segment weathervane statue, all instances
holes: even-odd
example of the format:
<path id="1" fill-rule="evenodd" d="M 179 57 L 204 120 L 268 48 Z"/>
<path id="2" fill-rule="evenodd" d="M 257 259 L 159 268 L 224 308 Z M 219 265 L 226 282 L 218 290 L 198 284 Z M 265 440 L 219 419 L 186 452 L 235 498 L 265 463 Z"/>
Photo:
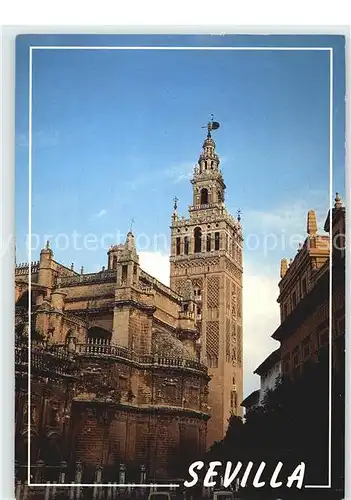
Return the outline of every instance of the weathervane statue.
<path id="1" fill-rule="evenodd" d="M 214 116 L 215 115 L 211 114 L 211 118 L 206 127 L 205 126 L 201 128 L 207 128 L 208 130 L 208 137 L 211 137 L 211 131 L 214 130 L 218 129 L 220 127 L 220 123 L 216 121 L 213 120 Z"/>

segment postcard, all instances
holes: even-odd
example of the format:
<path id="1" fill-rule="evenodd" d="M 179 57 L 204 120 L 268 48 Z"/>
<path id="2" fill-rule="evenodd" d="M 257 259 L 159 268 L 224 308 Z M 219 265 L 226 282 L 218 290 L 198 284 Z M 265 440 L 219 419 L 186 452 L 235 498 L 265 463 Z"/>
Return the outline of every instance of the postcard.
<path id="1" fill-rule="evenodd" d="M 15 274 L 15 475 L 17 500 L 67 498 L 214 499 L 343 498 L 344 479 L 345 321 L 345 39 L 338 35 L 42 35 L 19 35 L 16 40 L 16 251 Z"/>

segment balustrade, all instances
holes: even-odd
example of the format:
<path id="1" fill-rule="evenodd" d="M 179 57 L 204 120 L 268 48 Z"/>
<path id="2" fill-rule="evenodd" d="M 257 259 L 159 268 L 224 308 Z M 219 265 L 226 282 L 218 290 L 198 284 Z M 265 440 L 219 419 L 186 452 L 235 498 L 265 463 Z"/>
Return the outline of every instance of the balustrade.
<path id="1" fill-rule="evenodd" d="M 140 365 L 157 365 L 161 366 L 185 368 L 206 372 L 208 368 L 199 362 L 187 359 L 171 358 L 165 356 L 153 355 L 139 355 L 127 347 L 111 344 L 109 340 L 105 339 L 91 339 L 86 343 L 75 344 L 75 352 L 69 352 L 67 344 L 62 344 L 44 345 L 44 343 L 32 342 L 31 355 L 31 367 L 40 370 L 48 370 L 63 374 L 72 374 L 72 362 L 74 362 L 74 355 L 97 356 L 109 356 L 132 361 Z M 16 365 L 28 364 L 28 345 L 26 344 L 15 346 L 15 359 Z"/>
<path id="2" fill-rule="evenodd" d="M 63 277 L 58 276 L 56 279 L 56 285 L 60 285 L 61 287 L 78 285 L 81 284 L 95 283 L 102 282 L 114 282 L 116 279 L 116 270 L 107 270 L 96 273 L 92 273 L 70 276 L 61 276 Z"/>
<path id="3" fill-rule="evenodd" d="M 47 346 L 45 343 L 32 341 L 31 344 L 31 355 L 30 359 L 31 365 L 31 369 L 42 371 L 50 372 L 62 375 L 72 375 L 72 363 L 74 363 L 74 359 L 71 354 L 67 351 L 66 346 L 58 345 L 53 345 Z M 28 365 L 29 357 L 29 348 L 27 343 L 20 343 L 15 346 L 15 366 Z"/>
<path id="4" fill-rule="evenodd" d="M 20 275 L 24 275 L 29 274 L 29 268 L 31 269 L 31 273 L 37 273 L 39 270 L 39 261 L 35 261 L 30 264 L 30 265 L 27 263 L 21 263 L 15 266 L 15 276 Z"/>
<path id="5" fill-rule="evenodd" d="M 126 347 L 115 345 L 104 339 L 91 339 L 90 342 L 76 345 L 76 353 L 82 355 L 99 355 L 120 357 L 127 360 L 131 360 L 142 365 L 149 365 L 151 364 L 172 367 L 180 367 L 193 369 L 205 372 L 207 371 L 207 367 L 199 362 L 194 360 L 174 358 L 169 358 L 164 356 L 152 355 L 139 355 Z"/>

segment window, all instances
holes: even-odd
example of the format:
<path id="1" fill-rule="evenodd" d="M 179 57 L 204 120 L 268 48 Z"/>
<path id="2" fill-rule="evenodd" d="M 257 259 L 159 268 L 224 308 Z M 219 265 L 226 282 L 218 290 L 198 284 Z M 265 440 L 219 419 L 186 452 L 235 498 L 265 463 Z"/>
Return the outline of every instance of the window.
<path id="1" fill-rule="evenodd" d="M 237 405 L 237 395 L 235 391 L 232 391 L 231 394 L 231 405 L 232 409 L 236 409 Z"/>
<path id="2" fill-rule="evenodd" d="M 302 351 L 304 360 L 305 359 L 309 357 L 308 356 L 310 355 L 310 339 L 308 338 L 303 341 Z"/>
<path id="3" fill-rule="evenodd" d="M 215 250 L 219 250 L 220 244 L 220 234 L 219 232 L 215 232 Z"/>
<path id="4" fill-rule="evenodd" d="M 201 241 L 202 235 L 201 228 L 198 227 L 194 229 L 194 253 L 200 253 L 201 251 Z"/>
<path id="5" fill-rule="evenodd" d="M 189 238 L 190 237 L 186 236 L 184 238 L 184 252 L 187 256 L 189 253 Z"/>
<path id="6" fill-rule="evenodd" d="M 115 256 L 117 255 L 113 256 L 113 260 L 112 269 L 116 269 L 117 265 L 117 256 Z"/>
<path id="7" fill-rule="evenodd" d="M 307 281 L 305 277 L 302 281 L 302 296 L 305 296 L 307 292 Z"/>
<path id="8" fill-rule="evenodd" d="M 122 281 L 124 284 L 127 280 L 127 265 L 123 265 L 122 268 Z"/>
<path id="9" fill-rule="evenodd" d="M 209 252 L 211 251 L 211 234 L 208 234 L 206 240 L 206 251 Z"/>
<path id="10" fill-rule="evenodd" d="M 205 205 L 208 204 L 208 190 L 206 188 L 202 188 L 200 192 L 200 203 L 201 205 Z"/>
<path id="11" fill-rule="evenodd" d="M 294 349 L 293 354 L 293 365 L 294 367 L 298 366 L 300 360 L 299 357 L 299 349 L 298 347 Z"/>
<path id="12" fill-rule="evenodd" d="M 201 313 L 201 309 L 199 306 L 197 309 L 197 313 L 200 317 Z"/>
<path id="13" fill-rule="evenodd" d="M 295 308 L 297 303 L 297 299 L 296 292 L 295 290 L 292 295 L 292 304 L 293 308 Z"/>
<path id="14" fill-rule="evenodd" d="M 177 237 L 176 240 L 176 255 L 180 255 L 180 237 Z"/>

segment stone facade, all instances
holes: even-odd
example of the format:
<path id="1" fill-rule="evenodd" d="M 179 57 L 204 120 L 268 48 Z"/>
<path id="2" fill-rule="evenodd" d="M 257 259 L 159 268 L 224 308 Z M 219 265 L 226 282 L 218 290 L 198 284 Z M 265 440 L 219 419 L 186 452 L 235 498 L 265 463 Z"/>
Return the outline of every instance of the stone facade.
<path id="1" fill-rule="evenodd" d="M 190 278 L 194 292 L 196 322 L 201 333 L 197 345 L 200 358 L 208 366 L 211 377 L 209 392 L 209 404 L 211 408 L 211 418 L 208 425 L 207 442 L 208 447 L 216 440 L 222 439 L 225 434 L 230 414 L 241 415 L 242 411 L 243 363 L 242 277 L 243 241 L 240 215 L 236 220 L 225 208 L 225 185 L 220 168 L 220 160 L 215 151 L 215 143 L 211 135 L 211 122 L 208 128 L 208 134 L 203 144 L 203 150 L 195 167 L 192 180 L 193 198 L 188 217 L 180 217 L 177 212 L 177 199 L 175 203 L 171 226 L 171 288 L 179 293 Z"/>
<path id="2" fill-rule="evenodd" d="M 317 230 L 316 215 L 312 210 L 308 213 L 307 222 L 307 230 L 308 236 L 295 257 L 289 264 L 285 258 L 281 262 L 281 280 L 279 284 L 280 293 L 278 298 L 281 314 L 281 324 L 271 337 L 281 342 L 282 374 L 293 377 L 301 373 L 306 362 L 312 360 L 317 362 L 320 349 L 328 344 L 331 333 L 332 343 L 333 364 L 336 369 L 344 356 L 345 334 L 345 210 L 338 195 L 335 199 L 335 206 L 327 218 L 324 229 L 329 235 L 319 235 Z M 330 301 L 330 283 L 331 287 L 331 304 Z"/>
<path id="3" fill-rule="evenodd" d="M 86 471 L 99 465 L 110 466 L 115 470 L 122 463 L 139 478 L 141 466 L 145 466 L 148 478 L 157 479 L 179 477 L 187 462 L 199 456 L 205 450 L 207 423 L 209 418 L 208 395 L 208 368 L 199 361 L 196 348 L 199 335 L 196 319 L 196 305 L 191 280 L 187 281 L 179 292 L 173 291 L 140 268 L 133 235 L 130 231 L 124 244 L 112 247 L 108 253 L 107 269 L 91 274 L 78 273 L 56 262 L 49 244 L 41 251 L 39 263 L 16 266 L 16 316 L 30 312 L 31 350 L 31 414 L 37 416 L 32 425 L 31 460 L 47 460 L 49 445 L 56 435 L 56 453 L 50 452 L 49 457 L 71 463 L 81 462 Z M 28 398 L 28 353 L 23 345 L 18 345 L 18 360 L 16 364 L 17 394 L 17 412 L 16 427 L 18 460 L 25 460 L 25 438 L 28 420 L 25 402 Z M 31 296 L 28 295 L 28 280 L 31 272 Z M 60 368 L 60 363 L 66 363 L 66 369 Z"/>

